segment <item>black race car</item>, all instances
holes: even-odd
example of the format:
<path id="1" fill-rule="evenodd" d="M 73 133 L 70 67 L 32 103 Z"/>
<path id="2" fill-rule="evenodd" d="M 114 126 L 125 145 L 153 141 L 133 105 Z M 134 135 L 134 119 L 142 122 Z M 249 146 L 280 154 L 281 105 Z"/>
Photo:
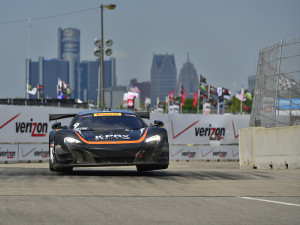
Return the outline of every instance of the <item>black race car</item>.
<path id="1" fill-rule="evenodd" d="M 154 125 L 149 126 L 144 122 L 142 118 L 149 118 L 149 113 L 141 113 L 123 110 L 111 110 L 107 111 L 97 110 L 90 110 L 81 112 L 77 114 L 49 114 L 49 120 L 56 120 L 70 117 L 74 117 L 69 126 L 62 126 L 60 122 L 57 122 L 52 125 L 52 130 L 49 135 L 49 167 L 51 171 L 60 172 L 71 172 L 74 167 L 114 166 L 124 166 L 135 165 L 138 171 L 145 171 L 167 169 L 169 164 L 169 146 L 167 132 L 163 127 L 163 122 L 159 121 L 154 121 Z"/>

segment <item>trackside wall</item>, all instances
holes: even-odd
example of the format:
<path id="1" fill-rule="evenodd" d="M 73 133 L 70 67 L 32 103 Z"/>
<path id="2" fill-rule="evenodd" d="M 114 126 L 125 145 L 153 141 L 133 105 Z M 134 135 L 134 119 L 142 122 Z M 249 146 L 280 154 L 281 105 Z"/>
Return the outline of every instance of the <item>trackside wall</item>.
<path id="1" fill-rule="evenodd" d="M 240 166 L 255 166 L 259 169 L 271 169 L 300 168 L 300 126 L 293 126 L 291 127 L 269 128 L 261 128 L 253 127 L 245 129 L 240 130 L 240 145 L 239 149 L 240 155 Z"/>
<path id="2" fill-rule="evenodd" d="M 248 127 L 250 115 L 219 115 L 173 114 L 150 113 L 150 120 L 145 120 L 147 124 L 154 123 L 154 119 L 163 121 L 168 132 L 168 138 L 170 146 L 170 159 L 179 160 L 239 160 L 239 130 Z M 49 156 L 48 153 L 48 135 L 51 130 L 51 126 L 55 121 L 49 122 L 49 114 L 76 113 L 85 109 L 80 109 L 34 106 L 14 106 L 0 105 L 0 110 L 1 114 L 0 121 L 0 162 L 39 161 L 47 161 Z M 68 125 L 71 119 L 61 120 L 62 125 Z"/>

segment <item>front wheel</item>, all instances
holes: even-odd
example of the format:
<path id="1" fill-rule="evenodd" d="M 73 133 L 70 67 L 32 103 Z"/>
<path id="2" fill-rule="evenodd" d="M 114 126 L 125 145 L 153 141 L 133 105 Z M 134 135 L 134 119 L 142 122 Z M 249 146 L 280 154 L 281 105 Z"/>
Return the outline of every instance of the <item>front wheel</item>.
<path id="1" fill-rule="evenodd" d="M 61 168 L 57 168 L 55 164 L 56 164 L 55 149 L 55 145 L 53 141 L 51 144 L 50 142 L 49 151 L 49 170 L 53 172 L 67 173 L 71 173 L 73 171 L 73 167 L 67 167 Z"/>

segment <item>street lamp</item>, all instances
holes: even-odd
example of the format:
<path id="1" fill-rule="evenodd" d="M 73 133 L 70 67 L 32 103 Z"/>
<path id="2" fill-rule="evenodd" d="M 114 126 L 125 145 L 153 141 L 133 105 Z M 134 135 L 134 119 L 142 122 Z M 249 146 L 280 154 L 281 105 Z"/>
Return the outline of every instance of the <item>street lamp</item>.
<path id="1" fill-rule="evenodd" d="M 99 45 L 99 40 L 96 40 L 95 43 L 100 49 L 100 52 L 96 53 L 96 50 L 94 53 L 95 55 L 100 53 L 99 58 L 98 77 L 97 96 L 97 107 L 99 107 L 99 103 L 100 85 L 100 64 L 101 66 L 101 107 L 103 108 L 105 104 L 104 103 L 104 43 L 103 24 L 103 9 L 106 8 L 110 10 L 112 10 L 116 8 L 116 6 L 115 4 L 111 4 L 105 5 L 101 4 L 100 6 L 101 12 L 101 34 L 100 47 Z M 106 54 L 111 54 L 111 49 L 107 51 Z M 98 42 L 97 45 L 96 42 L 97 42 Z M 109 45 L 108 42 L 107 45 Z M 112 40 L 111 43 L 112 45 Z"/>

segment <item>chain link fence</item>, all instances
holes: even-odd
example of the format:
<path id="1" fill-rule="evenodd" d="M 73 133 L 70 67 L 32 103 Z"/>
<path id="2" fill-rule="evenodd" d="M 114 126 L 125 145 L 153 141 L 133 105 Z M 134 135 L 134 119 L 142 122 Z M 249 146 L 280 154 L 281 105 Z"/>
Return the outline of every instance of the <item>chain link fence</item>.
<path id="1" fill-rule="evenodd" d="M 280 42 L 260 50 L 259 57 L 254 95 L 250 122 L 250 126 L 275 127 L 300 125 L 300 38 L 299 38 L 288 41 L 282 41 Z"/>

